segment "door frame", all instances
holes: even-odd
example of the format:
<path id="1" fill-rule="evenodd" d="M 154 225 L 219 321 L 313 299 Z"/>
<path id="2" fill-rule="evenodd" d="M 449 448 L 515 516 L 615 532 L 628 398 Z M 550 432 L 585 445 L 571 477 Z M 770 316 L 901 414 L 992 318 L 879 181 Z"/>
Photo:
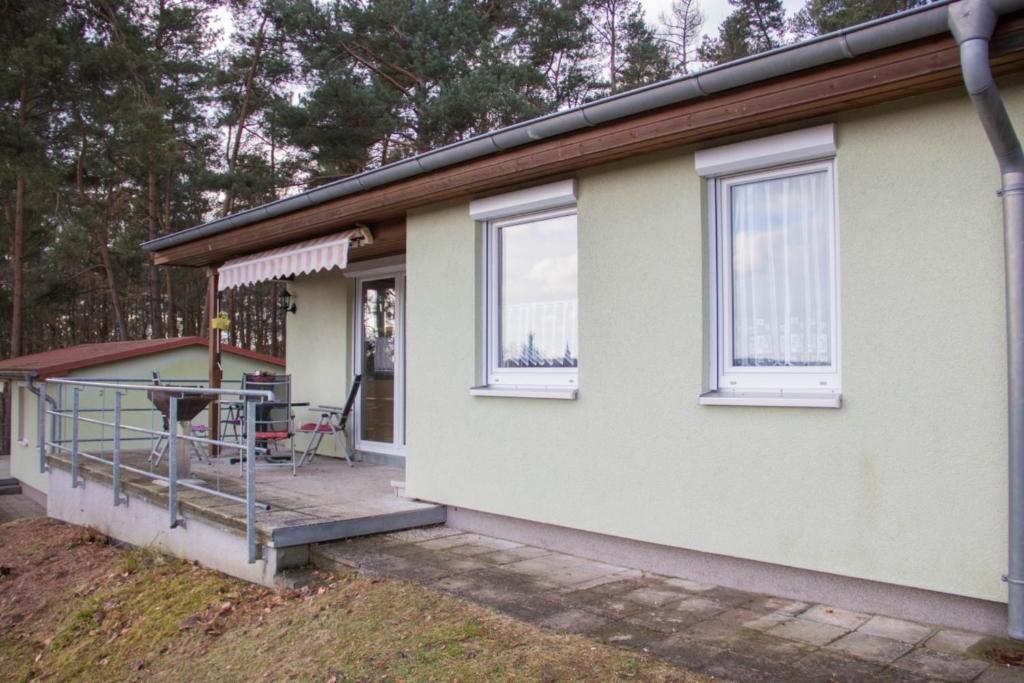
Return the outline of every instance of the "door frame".
<path id="1" fill-rule="evenodd" d="M 389 443 L 363 440 L 361 435 L 362 403 L 360 399 L 355 402 L 353 417 L 353 438 L 356 450 L 363 452 L 405 457 L 405 343 L 406 279 L 404 262 L 399 264 L 390 259 L 381 259 L 384 263 L 367 262 L 364 266 L 348 274 L 354 279 L 352 354 L 353 374 L 362 374 L 363 352 L 363 331 L 362 288 L 364 283 L 394 277 L 396 292 L 395 336 L 394 425 L 394 443 Z"/>

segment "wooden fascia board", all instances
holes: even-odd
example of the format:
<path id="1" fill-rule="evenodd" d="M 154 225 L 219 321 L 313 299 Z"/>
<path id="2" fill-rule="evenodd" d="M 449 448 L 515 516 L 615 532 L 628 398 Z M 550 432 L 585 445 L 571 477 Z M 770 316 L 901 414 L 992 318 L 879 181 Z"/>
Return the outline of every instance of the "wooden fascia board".
<path id="1" fill-rule="evenodd" d="M 315 236 L 355 222 L 397 217 L 412 208 L 562 174 L 640 154 L 721 137 L 956 86 L 960 83 L 959 50 L 951 37 L 924 41 L 881 53 L 693 101 L 501 153 L 243 227 L 155 253 L 156 263 L 197 266 Z M 1024 60 L 1024 17 L 1002 21 L 991 46 L 995 73 L 1019 71 Z"/>

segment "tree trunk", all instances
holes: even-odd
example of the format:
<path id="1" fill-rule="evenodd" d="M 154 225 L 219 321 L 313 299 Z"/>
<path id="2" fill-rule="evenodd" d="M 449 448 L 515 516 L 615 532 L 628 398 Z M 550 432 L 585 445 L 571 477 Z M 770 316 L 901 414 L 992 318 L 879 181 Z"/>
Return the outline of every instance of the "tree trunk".
<path id="1" fill-rule="evenodd" d="M 123 341 L 128 339 L 128 332 L 122 310 L 120 298 L 116 287 L 114 271 L 107 241 L 107 236 L 105 228 L 96 236 L 102 264 L 105 272 L 106 285 L 109 291 L 111 306 L 118 340 Z"/>
<path id="2" fill-rule="evenodd" d="M 24 224 L 26 180 L 20 173 L 16 181 L 14 224 L 12 236 L 12 299 L 10 349 L 10 354 L 12 358 L 20 355 L 22 350 L 22 320 L 24 289 L 23 277 L 24 273 L 24 246 L 25 228 Z"/>
<path id="3" fill-rule="evenodd" d="M 178 321 L 178 314 L 174 286 L 172 269 L 168 267 L 164 269 L 166 298 L 166 332 L 169 337 L 180 337 Z M 172 174 L 168 174 L 163 200 L 162 218 L 160 227 L 162 234 L 171 234 L 171 216 Z"/>
<path id="4" fill-rule="evenodd" d="M 279 332 L 280 298 L 278 295 L 278 287 L 275 283 L 271 289 L 269 306 L 270 314 L 270 342 L 269 351 L 271 356 L 279 356 Z"/>
<path id="5" fill-rule="evenodd" d="M 167 305 L 166 308 L 166 332 L 169 337 L 179 337 L 179 331 L 175 298 L 172 275 L 170 268 L 165 268 L 165 285 Z"/>
<path id="6" fill-rule="evenodd" d="M 12 240 L 12 299 L 10 349 L 12 358 L 21 355 L 23 340 L 24 264 L 25 219 L 25 197 L 27 181 L 23 173 L 19 172 L 16 180 L 15 203 Z M 24 127 L 27 118 L 28 84 L 22 83 L 19 93 L 19 119 Z"/>
<path id="7" fill-rule="evenodd" d="M 229 336 L 229 344 L 233 346 L 237 346 L 238 336 L 238 332 L 237 299 L 237 288 L 233 288 L 228 291 L 227 301 L 228 313 L 230 321 Z"/>
<path id="8" fill-rule="evenodd" d="M 233 176 L 237 166 L 243 130 L 248 116 L 254 81 L 259 67 L 264 41 L 265 31 L 268 15 L 264 14 L 259 27 L 254 48 L 252 62 L 245 78 L 243 97 L 240 107 L 238 119 L 235 125 L 235 135 L 228 161 L 228 173 L 229 185 L 225 194 L 225 200 L 222 215 L 229 215 L 233 209 L 234 203 L 234 181 Z"/>
<path id="9" fill-rule="evenodd" d="M 161 299 L 161 285 L 159 271 L 153 253 L 149 252 L 147 257 L 148 265 L 150 304 L 149 314 L 152 338 L 161 338 L 165 336 Z M 148 240 L 154 240 L 159 236 L 158 223 L 158 202 L 157 177 L 155 172 L 151 170 L 148 174 L 148 190 L 147 194 L 148 204 Z"/>

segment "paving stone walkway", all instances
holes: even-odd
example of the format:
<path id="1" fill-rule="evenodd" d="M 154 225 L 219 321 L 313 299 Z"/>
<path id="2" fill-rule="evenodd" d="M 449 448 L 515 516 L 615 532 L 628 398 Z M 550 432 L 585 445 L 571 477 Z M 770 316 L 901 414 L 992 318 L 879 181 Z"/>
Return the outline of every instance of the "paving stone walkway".
<path id="1" fill-rule="evenodd" d="M 1024 651 L 1003 640 L 880 616 L 750 593 L 681 579 L 655 575 L 490 537 L 459 532 L 445 527 L 433 527 L 321 545 L 314 553 L 318 564 L 413 581 L 487 606 L 542 627 L 574 633 L 651 654 L 691 670 L 734 681 L 976 681 L 983 683 L 1024 680 L 1024 669 L 1002 663 L 1015 660 L 1024 667 Z"/>
<path id="2" fill-rule="evenodd" d="M 46 514 L 45 508 L 22 494 L 6 494 L 0 496 L 0 524 L 22 518 L 42 516 Z M 10 477 L 10 455 L 0 455 L 0 480 Z"/>

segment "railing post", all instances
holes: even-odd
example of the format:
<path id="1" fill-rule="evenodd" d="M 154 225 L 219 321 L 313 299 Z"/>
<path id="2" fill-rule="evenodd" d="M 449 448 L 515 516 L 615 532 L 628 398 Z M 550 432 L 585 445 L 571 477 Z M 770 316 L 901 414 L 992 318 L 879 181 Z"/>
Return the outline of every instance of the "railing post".
<path id="1" fill-rule="evenodd" d="M 178 411 L 178 397 L 172 393 L 169 398 L 167 447 L 168 451 L 168 501 L 170 521 L 170 527 L 174 528 L 178 526 L 177 513 L 177 477 L 176 434 Z"/>
<path id="2" fill-rule="evenodd" d="M 245 397 L 245 433 L 246 445 L 245 450 L 246 476 L 246 535 L 248 550 L 248 563 L 253 564 L 257 558 L 255 519 L 255 503 L 256 469 L 255 465 L 256 401 L 249 397 Z"/>
<path id="3" fill-rule="evenodd" d="M 57 387 L 57 411 L 59 414 L 55 416 L 53 426 L 53 442 L 57 444 L 64 444 L 65 422 L 65 418 L 63 412 L 66 406 L 65 397 L 65 385 L 59 384 Z"/>
<path id="4" fill-rule="evenodd" d="M 47 394 L 46 382 L 41 382 L 37 384 L 38 390 L 37 426 L 38 438 L 39 460 L 39 469 L 40 473 L 45 473 L 48 469 L 46 461 L 46 428 L 47 406 L 46 402 Z"/>
<path id="5" fill-rule="evenodd" d="M 120 494 L 121 488 L 121 427 L 122 393 L 118 390 L 114 390 L 113 465 L 113 502 L 114 506 L 118 506 L 124 502 Z"/>
<path id="6" fill-rule="evenodd" d="M 72 435 L 71 458 L 71 468 L 72 488 L 78 488 L 79 460 L 78 448 L 79 430 L 79 399 L 81 387 L 74 387 L 72 394 Z"/>

